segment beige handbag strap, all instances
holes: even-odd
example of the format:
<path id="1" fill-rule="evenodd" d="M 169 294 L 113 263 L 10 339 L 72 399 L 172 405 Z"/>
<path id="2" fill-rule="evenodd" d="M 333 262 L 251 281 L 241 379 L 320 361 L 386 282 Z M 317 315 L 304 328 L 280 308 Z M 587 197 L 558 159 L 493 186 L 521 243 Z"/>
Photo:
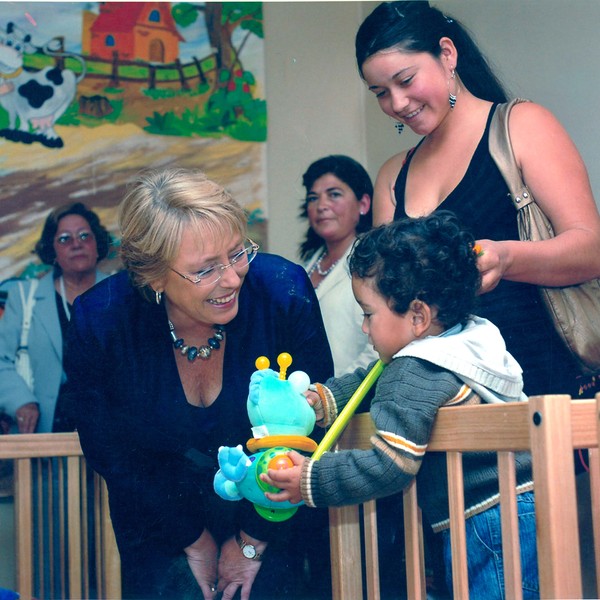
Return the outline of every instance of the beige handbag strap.
<path id="1" fill-rule="evenodd" d="M 29 330 L 30 328 L 34 305 L 35 305 L 35 294 L 39 281 L 36 279 L 32 279 L 30 283 L 29 292 L 26 300 L 25 297 L 23 283 L 19 281 L 18 286 L 23 308 L 23 320 L 22 325 L 19 350 L 27 349 L 28 345 Z"/>
<path id="2" fill-rule="evenodd" d="M 508 124 L 510 111 L 515 104 L 530 101 L 524 99 L 516 98 L 509 102 L 498 105 L 490 123 L 489 142 L 489 152 L 501 173 L 509 189 L 511 198 L 516 209 L 520 210 L 532 202 L 534 202 L 534 198 L 523 181 L 520 170 L 516 162 L 511 143 Z"/>

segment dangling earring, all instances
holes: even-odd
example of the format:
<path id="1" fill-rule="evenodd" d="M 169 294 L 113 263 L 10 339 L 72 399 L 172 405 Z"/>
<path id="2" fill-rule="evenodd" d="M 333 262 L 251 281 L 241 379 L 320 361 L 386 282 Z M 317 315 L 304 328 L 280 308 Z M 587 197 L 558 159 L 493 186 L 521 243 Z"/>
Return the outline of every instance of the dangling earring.
<path id="1" fill-rule="evenodd" d="M 452 111 L 455 107 L 457 99 L 457 95 L 453 94 L 450 90 L 450 79 L 448 82 L 449 98 L 448 97 L 450 108 Z M 455 80 L 455 71 L 454 68 L 451 72 L 451 80 Z"/>
<path id="2" fill-rule="evenodd" d="M 162 300 L 162 292 L 161 292 L 157 290 L 155 292 L 155 300 L 157 305 L 160 305 Z"/>
<path id="3" fill-rule="evenodd" d="M 394 124 L 394 128 L 395 127 L 398 133 L 398 135 L 401 135 L 404 128 L 404 123 L 398 121 L 390 116 L 389 115 L 390 121 L 391 119 Z"/>

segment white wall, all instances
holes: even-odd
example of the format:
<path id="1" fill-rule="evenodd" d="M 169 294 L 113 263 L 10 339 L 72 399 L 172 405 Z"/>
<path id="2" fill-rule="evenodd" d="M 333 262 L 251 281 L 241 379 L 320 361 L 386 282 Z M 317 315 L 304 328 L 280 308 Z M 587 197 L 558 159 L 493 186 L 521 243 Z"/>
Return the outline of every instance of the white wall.
<path id="1" fill-rule="evenodd" d="M 265 74 L 269 124 L 267 150 L 267 175 L 269 230 L 269 250 L 297 260 L 297 249 L 308 225 L 297 217 L 305 191 L 302 185 L 302 175 L 311 162 L 325 155 L 335 153 L 347 154 L 365 165 L 366 157 L 364 102 L 361 83 L 354 66 L 354 34 L 362 19 L 361 4 L 357 2 L 267 2 L 263 4 L 265 27 Z"/>
<path id="2" fill-rule="evenodd" d="M 416 138 L 406 128 L 400 139 L 389 119 L 379 111 L 377 104 L 358 76 L 354 58 L 354 37 L 361 22 L 379 2 L 264 2 L 265 26 L 266 77 L 269 124 L 267 159 L 269 230 L 269 250 L 294 260 L 305 226 L 297 219 L 299 200 L 304 196 L 300 177 L 311 161 L 330 153 L 346 153 L 361 161 L 373 178 L 383 162 L 394 153 L 415 143 Z M 600 114 L 597 107 L 600 96 L 600 59 L 596 47 L 596 31 L 600 18 L 600 0 L 439 0 L 432 3 L 466 24 L 513 95 L 527 97 L 548 107 L 556 114 L 572 136 L 588 167 L 596 200 L 600 205 Z"/>

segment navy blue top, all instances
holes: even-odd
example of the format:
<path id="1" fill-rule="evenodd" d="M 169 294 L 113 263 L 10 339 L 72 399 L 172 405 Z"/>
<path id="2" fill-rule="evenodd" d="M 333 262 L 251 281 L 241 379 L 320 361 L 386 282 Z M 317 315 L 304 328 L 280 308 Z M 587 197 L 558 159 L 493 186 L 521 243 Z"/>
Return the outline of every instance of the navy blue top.
<path id="1" fill-rule="evenodd" d="M 124 569 L 155 570 L 158 556 L 173 557 L 198 538 L 206 525 L 219 542 L 241 528 L 257 538 L 267 540 L 276 533 L 276 526 L 258 516 L 249 501 L 227 502 L 218 497 L 212 488 L 218 446 L 244 444 L 252 435 L 246 409 L 249 382 L 257 356 L 267 356 L 276 370 L 277 354 L 288 351 L 294 359 L 288 373 L 302 369 L 315 381 L 324 381 L 333 374 L 333 363 L 315 292 L 303 268 L 280 257 L 261 253 L 254 259 L 240 291 L 238 315 L 227 325 L 222 390 L 215 402 L 207 408 L 193 406 L 187 402 L 177 369 L 164 306 L 146 301 L 131 284 L 127 272 L 121 272 L 103 281 L 75 302 L 64 362 L 68 380 L 65 398 L 74 416 L 84 452 L 91 466 L 105 478 L 108 486 L 111 515 Z M 153 563 L 143 566 L 144 555 Z M 201 465 L 203 460 L 210 463 L 209 469 Z"/>
<path id="2" fill-rule="evenodd" d="M 529 395 L 552 393 L 567 393 L 577 397 L 577 376 L 580 372 L 577 365 L 557 333 L 535 285 L 502 279 L 494 290 L 480 296 L 476 314 L 492 321 L 500 330 L 505 339 L 508 350 L 520 364 L 524 373 L 524 392 Z M 506 240 L 518 240 L 517 214 L 508 194 L 508 187 L 489 152 L 489 126 L 496 104 L 490 111 L 486 128 L 464 176 L 457 186 L 443 201 L 436 210 L 452 210 L 477 239 Z M 396 209 L 394 219 L 407 218 L 405 210 L 405 190 L 407 176 L 413 154 L 411 154 L 401 169 L 395 184 Z"/>

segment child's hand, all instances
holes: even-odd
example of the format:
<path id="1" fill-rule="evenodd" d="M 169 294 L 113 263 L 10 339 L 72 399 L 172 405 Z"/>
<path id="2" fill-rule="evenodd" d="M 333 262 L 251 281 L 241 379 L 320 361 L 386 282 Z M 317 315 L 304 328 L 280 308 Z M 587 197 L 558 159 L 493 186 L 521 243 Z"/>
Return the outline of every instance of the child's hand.
<path id="1" fill-rule="evenodd" d="M 316 424 L 321 427 L 324 427 L 323 422 L 325 415 L 322 401 L 318 393 L 309 390 L 304 393 L 310 406 L 314 409 L 316 418 Z"/>
<path id="2" fill-rule="evenodd" d="M 269 469 L 266 474 L 260 474 L 260 480 L 281 489 L 281 492 L 275 493 L 265 492 L 266 498 L 272 501 L 277 502 L 287 501 L 296 504 L 302 501 L 300 487 L 301 471 L 306 457 L 293 450 L 287 453 L 295 466 L 279 470 Z"/>

